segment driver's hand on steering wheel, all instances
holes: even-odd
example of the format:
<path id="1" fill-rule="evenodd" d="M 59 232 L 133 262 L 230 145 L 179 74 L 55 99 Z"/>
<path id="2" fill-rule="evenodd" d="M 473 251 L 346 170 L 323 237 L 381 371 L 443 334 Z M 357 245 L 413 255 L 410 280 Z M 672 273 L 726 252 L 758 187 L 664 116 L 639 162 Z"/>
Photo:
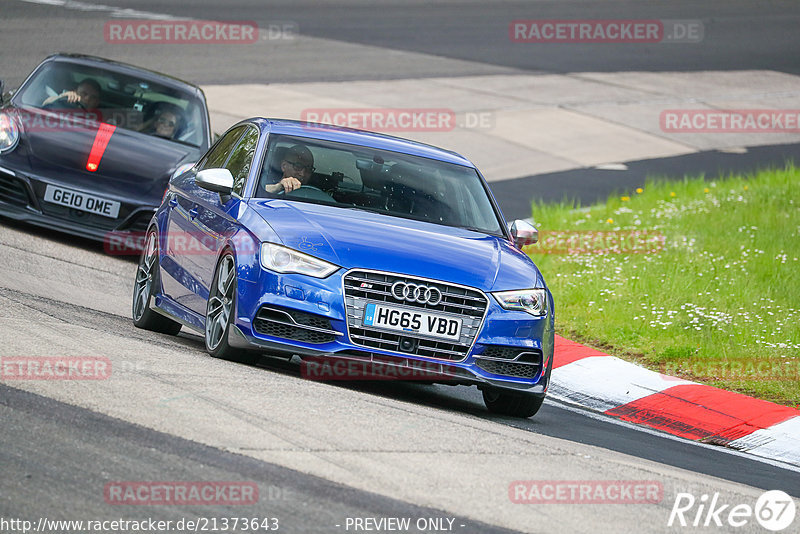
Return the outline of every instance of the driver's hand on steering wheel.
<path id="1" fill-rule="evenodd" d="M 68 102 L 73 103 L 77 102 L 80 103 L 80 97 L 77 92 L 73 90 L 69 91 L 66 90 L 61 93 L 50 97 L 44 100 L 42 105 L 47 105 L 62 99 L 66 98 Z"/>
<path id="2" fill-rule="evenodd" d="M 73 90 L 74 91 L 66 91 L 62 92 L 58 99 L 66 98 L 68 102 L 73 103 L 80 102 L 80 97 L 77 92 Z"/>
<path id="3" fill-rule="evenodd" d="M 293 176 L 288 176 L 285 178 L 281 179 L 281 181 L 269 188 L 272 189 L 271 193 L 290 193 L 296 189 L 300 189 L 303 185 L 302 182 Z"/>
<path id="4" fill-rule="evenodd" d="M 64 99 L 69 103 L 79 107 L 85 111 L 86 107 L 77 91 L 64 91 L 57 95 L 52 96 L 46 99 L 42 104 L 43 107 L 52 106 L 54 103 Z"/>

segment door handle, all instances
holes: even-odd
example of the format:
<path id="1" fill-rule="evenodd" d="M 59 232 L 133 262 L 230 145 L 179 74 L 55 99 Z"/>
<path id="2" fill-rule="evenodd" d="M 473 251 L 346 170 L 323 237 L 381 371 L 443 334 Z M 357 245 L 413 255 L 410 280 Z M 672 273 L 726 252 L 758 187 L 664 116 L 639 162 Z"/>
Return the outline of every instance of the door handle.
<path id="1" fill-rule="evenodd" d="M 173 208 L 177 207 L 178 203 L 177 198 L 174 196 L 172 196 L 168 202 L 170 207 Z"/>
<path id="2" fill-rule="evenodd" d="M 193 220 L 197 217 L 198 213 L 197 209 L 194 208 L 189 211 L 189 215 L 192 220 Z"/>

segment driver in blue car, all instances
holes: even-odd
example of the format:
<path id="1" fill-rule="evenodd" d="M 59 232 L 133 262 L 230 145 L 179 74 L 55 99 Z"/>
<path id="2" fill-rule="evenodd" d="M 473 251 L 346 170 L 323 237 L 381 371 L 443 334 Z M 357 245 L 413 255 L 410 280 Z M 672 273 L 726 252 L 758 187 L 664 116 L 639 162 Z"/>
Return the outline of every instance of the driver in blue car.
<path id="1" fill-rule="evenodd" d="M 303 185 L 307 184 L 314 171 L 314 161 L 313 154 L 306 146 L 298 144 L 286 150 L 280 165 L 282 176 L 279 182 L 272 184 L 266 184 L 264 187 L 265 191 L 273 194 L 283 192 L 288 193 L 298 189 Z"/>

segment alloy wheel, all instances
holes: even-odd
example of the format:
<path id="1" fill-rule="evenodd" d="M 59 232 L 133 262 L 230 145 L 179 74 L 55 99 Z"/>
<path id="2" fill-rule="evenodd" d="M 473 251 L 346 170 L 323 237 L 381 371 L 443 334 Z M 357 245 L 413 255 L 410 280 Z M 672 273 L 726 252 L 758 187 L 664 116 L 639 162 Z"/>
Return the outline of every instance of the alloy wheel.
<path id="1" fill-rule="evenodd" d="M 212 293 L 209 299 L 206 321 L 206 338 L 209 349 L 213 350 L 218 347 L 227 331 L 229 321 L 231 316 L 234 298 L 236 275 L 235 264 L 232 256 L 228 255 L 223 258 L 220 264 Z"/>

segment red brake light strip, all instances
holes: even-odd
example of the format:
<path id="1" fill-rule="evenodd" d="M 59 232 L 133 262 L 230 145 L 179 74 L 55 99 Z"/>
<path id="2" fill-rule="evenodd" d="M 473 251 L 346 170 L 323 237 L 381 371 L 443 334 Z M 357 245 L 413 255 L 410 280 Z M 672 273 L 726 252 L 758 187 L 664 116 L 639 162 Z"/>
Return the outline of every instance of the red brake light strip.
<path id="1" fill-rule="evenodd" d="M 86 171 L 95 172 L 98 168 L 100 162 L 106 149 L 111 137 L 116 129 L 115 125 L 105 123 L 101 123 L 96 134 L 86 165 Z"/>

